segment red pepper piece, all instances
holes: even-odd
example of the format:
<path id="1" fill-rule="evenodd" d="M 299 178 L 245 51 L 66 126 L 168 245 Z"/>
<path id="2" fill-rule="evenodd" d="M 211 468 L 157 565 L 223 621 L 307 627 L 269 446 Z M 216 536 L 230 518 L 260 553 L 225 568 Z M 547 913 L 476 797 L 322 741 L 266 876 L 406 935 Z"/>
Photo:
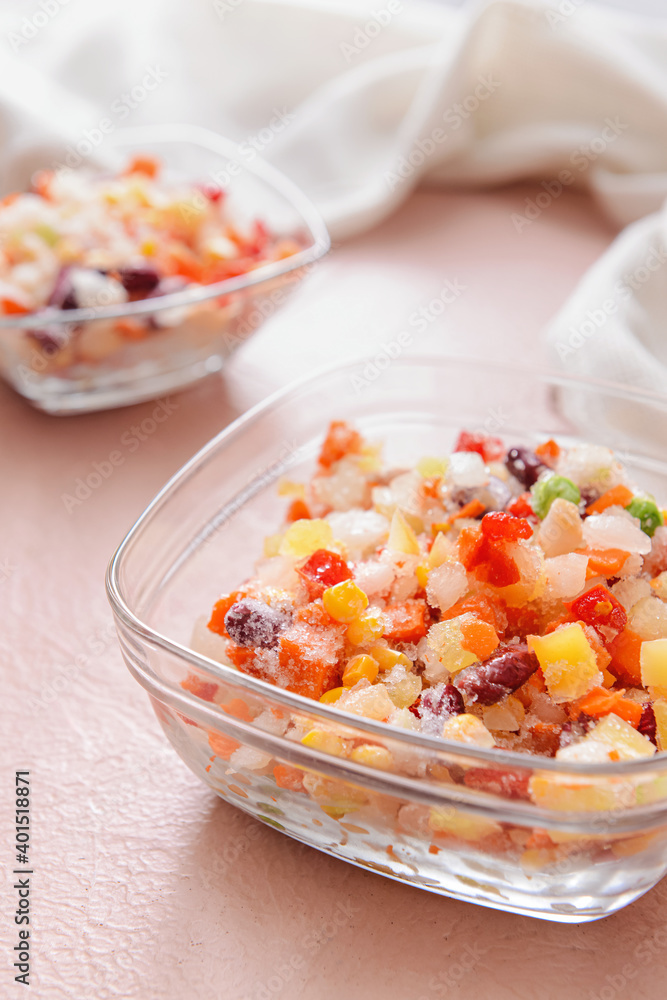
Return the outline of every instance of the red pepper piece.
<path id="1" fill-rule="evenodd" d="M 524 492 L 509 504 L 506 509 L 508 513 L 520 518 L 535 517 L 534 512 L 530 502 L 530 498 L 531 494 L 528 492 Z"/>
<path id="2" fill-rule="evenodd" d="M 497 540 L 514 541 L 531 538 L 534 531 L 526 519 L 505 512 L 490 512 L 485 515 L 481 522 L 482 534 L 487 538 Z"/>
<path id="3" fill-rule="evenodd" d="M 627 623 L 627 615 L 623 606 L 604 585 L 596 585 L 574 601 L 565 604 L 577 618 L 596 628 L 603 626 L 610 628 L 619 633 L 624 629 Z"/>
<path id="4" fill-rule="evenodd" d="M 311 555 L 301 567 L 296 570 L 304 581 L 308 589 L 309 599 L 313 601 L 322 595 L 325 590 L 345 580 L 351 579 L 352 573 L 347 564 L 337 553 L 324 549 L 319 549 Z"/>
<path id="5" fill-rule="evenodd" d="M 502 442 L 499 438 L 478 433 L 470 432 L 464 430 L 460 432 L 454 451 L 457 452 L 476 452 L 483 458 L 484 462 L 496 461 L 502 458 L 505 452 L 505 448 Z"/>

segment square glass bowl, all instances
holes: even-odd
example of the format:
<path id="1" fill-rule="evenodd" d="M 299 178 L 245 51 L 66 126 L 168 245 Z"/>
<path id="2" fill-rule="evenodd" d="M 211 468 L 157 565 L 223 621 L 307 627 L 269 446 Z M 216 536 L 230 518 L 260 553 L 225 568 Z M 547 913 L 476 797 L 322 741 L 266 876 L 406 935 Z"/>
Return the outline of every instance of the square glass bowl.
<path id="1" fill-rule="evenodd" d="M 64 310 L 51 307 L 34 314 L 0 316 L 0 375 L 37 408 L 58 414 L 92 411 L 134 403 L 181 389 L 222 368 L 226 357 L 283 304 L 310 266 L 328 251 L 330 243 L 326 227 L 312 204 L 293 183 L 259 157 L 249 158 L 234 143 L 206 129 L 191 125 L 161 125 L 121 129 L 107 136 L 100 150 L 100 171 L 121 171 L 134 155 L 147 154 L 160 160 L 165 180 L 216 185 L 225 189 L 231 217 L 242 226 L 260 218 L 277 237 L 293 239 L 301 249 L 287 258 L 264 264 L 248 273 L 205 286 L 188 286 L 180 291 L 113 306 Z M 139 324 L 147 331 L 142 339 L 131 338 L 123 331 Z"/>
<path id="2" fill-rule="evenodd" d="M 214 601 L 250 576 L 264 538 L 282 523 L 285 501 L 276 496 L 276 479 L 286 474 L 295 479 L 308 477 L 330 418 L 353 420 L 365 435 L 385 442 L 385 458 L 393 468 L 414 462 L 422 455 L 450 452 L 461 427 L 502 435 L 507 442 L 529 444 L 553 435 L 566 444 L 584 440 L 615 445 L 637 481 L 660 497 L 667 497 L 667 465 L 660 437 L 651 438 L 651 429 L 664 425 L 667 398 L 609 384 L 567 378 L 554 373 L 447 358 L 394 360 L 385 370 L 361 363 L 329 369 L 276 395 L 241 418 L 211 442 L 172 479 L 126 536 L 109 567 L 108 588 L 123 654 L 133 676 L 148 693 L 165 734 L 191 770 L 225 800 L 300 841 L 370 870 L 435 892 L 501 909 L 563 922 L 586 922 L 614 912 L 649 890 L 667 871 L 667 753 L 637 762 L 585 765 L 441 740 L 344 713 L 243 674 L 215 660 L 218 637 L 209 632 L 211 659 L 189 648 L 195 622 L 201 635 Z M 346 739 L 387 747 L 393 766 L 383 771 L 301 745 L 292 725 L 297 721 L 334 729 Z M 615 422 L 631 428 L 626 435 L 610 426 Z"/>

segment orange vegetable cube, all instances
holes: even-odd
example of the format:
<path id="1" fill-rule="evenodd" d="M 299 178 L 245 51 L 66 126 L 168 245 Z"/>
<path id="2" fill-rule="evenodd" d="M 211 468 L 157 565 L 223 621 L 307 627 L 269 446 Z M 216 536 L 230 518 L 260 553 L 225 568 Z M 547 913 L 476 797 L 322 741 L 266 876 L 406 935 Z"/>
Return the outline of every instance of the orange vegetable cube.
<path id="1" fill-rule="evenodd" d="M 612 658 L 608 668 L 621 683 L 631 686 L 642 686 L 640 658 L 642 639 L 638 634 L 626 628 L 610 643 L 609 648 Z"/>
<path id="2" fill-rule="evenodd" d="M 241 744 L 240 742 L 230 737 L 211 729 L 208 733 L 208 739 L 209 745 L 216 756 L 228 760 L 236 750 L 240 748 Z"/>
<path id="3" fill-rule="evenodd" d="M 425 635 L 427 630 L 426 617 L 427 611 L 425 603 L 419 600 L 409 599 L 404 602 L 391 605 L 382 610 L 387 622 L 384 631 L 385 638 L 392 642 L 417 642 Z"/>
<path id="4" fill-rule="evenodd" d="M 462 644 L 463 648 L 475 654 L 480 661 L 489 657 L 499 644 L 499 639 L 493 627 L 485 621 L 465 616 L 460 620 L 460 626 L 463 639 Z"/>
<path id="5" fill-rule="evenodd" d="M 617 505 L 624 508 L 629 505 L 634 496 L 633 492 L 627 487 L 622 484 L 619 484 L 604 493 L 594 502 L 589 505 L 586 510 L 589 515 L 603 513 L 608 507 Z"/>

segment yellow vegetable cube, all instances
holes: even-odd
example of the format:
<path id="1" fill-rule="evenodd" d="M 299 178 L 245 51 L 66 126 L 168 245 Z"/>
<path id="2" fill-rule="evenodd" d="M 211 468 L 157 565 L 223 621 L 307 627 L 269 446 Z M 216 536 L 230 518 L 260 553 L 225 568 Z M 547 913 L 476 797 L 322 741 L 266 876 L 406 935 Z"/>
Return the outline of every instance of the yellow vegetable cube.
<path id="1" fill-rule="evenodd" d="M 440 458 L 431 456 L 427 456 L 420 459 L 417 463 L 416 468 L 420 475 L 425 478 L 429 478 L 438 476 L 442 476 L 446 473 L 448 462 L 447 458 Z"/>
<path id="2" fill-rule="evenodd" d="M 558 703 L 575 700 L 581 697 L 593 688 L 602 684 L 603 676 L 598 668 L 595 654 L 580 623 L 564 624 L 550 634 L 543 636 L 527 636 L 527 642 L 539 661 L 548 691 L 554 702 Z"/>
<path id="3" fill-rule="evenodd" d="M 608 714 L 585 736 L 585 742 L 594 741 L 610 747 L 618 756 L 619 760 L 632 760 L 651 756 L 656 753 L 656 748 L 652 742 L 635 729 L 627 722 L 614 714 Z"/>
<path id="4" fill-rule="evenodd" d="M 408 555 L 420 555 L 421 552 L 417 538 L 413 529 L 408 523 L 402 512 L 397 508 L 393 513 L 387 545 L 387 548 L 393 551 Z"/>
<path id="5" fill-rule="evenodd" d="M 642 642 L 640 653 L 641 675 L 642 683 L 645 687 L 651 686 L 667 686 L 667 639 L 661 638 Z"/>
<path id="6" fill-rule="evenodd" d="M 613 809 L 617 803 L 613 787 L 602 778 L 594 784 L 590 779 L 569 778 L 548 772 L 539 772 L 530 779 L 529 789 L 533 802 L 542 808 L 560 811 L 605 811 Z"/>
<path id="7" fill-rule="evenodd" d="M 266 558 L 271 558 L 277 556 L 279 553 L 283 535 L 280 533 L 265 536 L 263 551 Z"/>
<path id="8" fill-rule="evenodd" d="M 377 677 L 379 672 L 379 666 L 376 660 L 372 656 L 365 654 L 360 654 L 350 659 L 345 667 L 342 678 L 344 687 L 352 687 L 365 677 L 372 684 Z"/>
<path id="9" fill-rule="evenodd" d="M 500 832 L 502 827 L 497 823 L 480 816 L 465 812 L 455 807 L 432 807 L 429 816 L 429 827 L 434 831 L 440 833 L 447 833 L 471 841 L 478 841 L 487 836 Z"/>
<path id="10" fill-rule="evenodd" d="M 333 542 L 333 531 L 328 522 L 322 519 L 306 519 L 297 520 L 291 524 L 285 532 L 281 542 L 279 550 L 280 554 L 300 558 L 306 558 L 319 549 L 330 549 Z"/>
<path id="11" fill-rule="evenodd" d="M 437 655 L 441 665 L 451 673 L 457 672 L 478 661 L 478 657 L 470 651 L 463 648 L 463 635 L 458 617 L 447 621 L 438 623 L 432 626 L 427 635 L 427 644 Z M 426 671 L 428 681 L 437 681 L 443 678 L 435 674 L 429 665 Z"/>
<path id="12" fill-rule="evenodd" d="M 322 599 L 324 608 L 331 617 L 337 621 L 349 624 L 361 614 L 368 606 L 368 598 L 364 591 L 352 580 L 345 580 L 323 591 Z"/>
<path id="13" fill-rule="evenodd" d="M 407 670 L 402 665 L 383 676 L 383 682 L 390 697 L 395 706 L 400 709 L 407 708 L 415 702 L 421 693 L 422 687 L 421 677 Z"/>
<path id="14" fill-rule="evenodd" d="M 656 732 L 659 751 L 667 751 L 667 700 L 660 698 L 653 702 L 653 706 L 656 722 Z"/>
<path id="15" fill-rule="evenodd" d="M 425 590 L 428 582 L 429 568 L 427 564 L 421 564 L 416 567 L 415 573 L 419 586 Z"/>
<path id="16" fill-rule="evenodd" d="M 362 744 L 354 749 L 350 755 L 350 759 L 355 762 L 380 769 L 387 770 L 391 768 L 393 761 L 391 753 L 386 747 L 370 744 Z"/>
<path id="17" fill-rule="evenodd" d="M 305 485 L 302 483 L 289 480 L 286 478 L 282 478 L 278 484 L 277 491 L 279 496 L 284 497 L 295 497 L 301 499 L 305 499 Z"/>
<path id="18" fill-rule="evenodd" d="M 460 715 L 451 717 L 445 722 L 442 732 L 443 738 L 489 748 L 495 746 L 495 740 L 482 721 L 472 714 L 465 713 Z"/>

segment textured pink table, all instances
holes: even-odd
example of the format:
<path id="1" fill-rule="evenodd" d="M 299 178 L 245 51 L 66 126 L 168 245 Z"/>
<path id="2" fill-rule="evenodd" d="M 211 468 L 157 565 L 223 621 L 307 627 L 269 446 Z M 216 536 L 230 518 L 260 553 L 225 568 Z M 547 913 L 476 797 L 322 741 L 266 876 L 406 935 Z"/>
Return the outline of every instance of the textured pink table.
<path id="1" fill-rule="evenodd" d="M 154 404 L 77 418 L 52 419 L 35 412 L 0 386 L 2 541 L 0 552 L 3 774 L 2 847 L 3 894 L 0 997 L 26 996 L 9 969 L 15 937 L 9 797 L 15 768 L 32 769 L 33 952 L 31 996 L 44 1000 L 261 1000 L 271 998 L 420 1000 L 451 996 L 496 1000 L 654 998 L 664 995 L 667 886 L 659 887 L 620 915 L 581 927 L 561 926 L 512 916 L 418 891 L 332 860 L 248 819 L 198 784 L 164 741 L 144 695 L 126 671 L 116 645 L 103 587 L 105 565 L 117 542 L 163 482 L 200 446 L 242 410 L 294 375 L 362 348 L 372 352 L 403 328 L 409 314 L 438 294 L 447 278 L 467 287 L 436 324 L 414 340 L 414 349 L 540 359 L 539 330 L 613 235 L 587 200 L 569 192 L 519 235 L 508 219 L 531 191 L 520 188 L 482 195 L 419 194 L 383 227 L 335 251 L 282 314 L 278 315 L 235 357 L 225 374 L 173 399 L 172 415 L 134 447 L 135 427 L 151 414 Z M 115 449 L 125 460 L 91 497 L 68 512 L 61 497 Z"/>

